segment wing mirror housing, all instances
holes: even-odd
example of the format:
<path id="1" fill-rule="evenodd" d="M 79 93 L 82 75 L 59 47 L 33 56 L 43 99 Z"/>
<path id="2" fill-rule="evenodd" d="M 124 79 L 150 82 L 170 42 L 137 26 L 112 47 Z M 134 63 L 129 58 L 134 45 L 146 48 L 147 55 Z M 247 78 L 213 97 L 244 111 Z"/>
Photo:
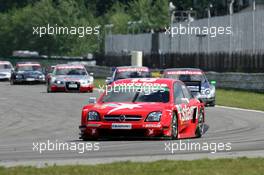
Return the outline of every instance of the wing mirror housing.
<path id="1" fill-rule="evenodd" d="M 89 100 L 89 104 L 95 104 L 96 102 L 96 97 L 90 97 Z"/>
<path id="2" fill-rule="evenodd" d="M 105 82 L 107 85 L 112 83 L 112 77 L 107 77 Z"/>
<path id="3" fill-rule="evenodd" d="M 211 85 L 216 86 L 216 81 L 215 80 L 211 80 L 210 83 Z"/>
<path id="4" fill-rule="evenodd" d="M 189 103 L 189 99 L 185 98 L 181 98 L 182 103 L 187 104 Z"/>

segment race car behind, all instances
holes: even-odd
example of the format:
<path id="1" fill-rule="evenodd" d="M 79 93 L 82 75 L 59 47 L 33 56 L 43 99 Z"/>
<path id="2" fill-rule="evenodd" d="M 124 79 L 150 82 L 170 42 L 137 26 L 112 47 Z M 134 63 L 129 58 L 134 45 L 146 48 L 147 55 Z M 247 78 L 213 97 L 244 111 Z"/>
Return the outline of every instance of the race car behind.
<path id="1" fill-rule="evenodd" d="M 75 65 L 69 64 L 59 64 L 61 65 L 56 65 L 52 73 L 49 74 L 47 78 L 47 92 L 93 92 L 93 87 L 94 89 L 93 83 L 94 79 L 91 72 L 89 75 L 86 69 L 83 65 L 79 65 L 73 64 Z"/>
<path id="2" fill-rule="evenodd" d="M 151 75 L 150 71 L 148 67 L 134 66 L 120 66 L 122 67 L 118 67 L 114 68 L 113 73 L 111 77 L 107 77 L 106 82 L 106 84 L 110 84 L 115 81 L 120 79 L 133 78 L 149 78 Z"/>
<path id="3" fill-rule="evenodd" d="M 0 61 L 0 80 L 9 80 L 11 79 L 11 75 L 13 68 L 12 64 L 8 61 Z"/>
<path id="4" fill-rule="evenodd" d="M 40 63 L 36 62 L 18 62 L 15 67 L 15 69 L 12 73 L 10 82 L 13 86 L 13 84 L 24 83 L 33 83 L 31 82 L 38 83 L 44 83 L 46 82 L 45 77 L 45 72 Z"/>
<path id="5" fill-rule="evenodd" d="M 104 92 L 98 100 L 91 99 L 91 103 L 83 107 L 81 120 L 80 131 L 80 138 L 84 140 L 116 137 L 124 136 L 129 137 L 161 137 L 175 139 L 201 137 L 204 131 L 204 125 L 205 117 L 204 104 L 197 99 L 193 97 L 184 83 L 178 80 L 168 79 L 157 79 L 153 78 L 139 79 L 127 79 L 117 80 L 108 86 L 108 90 Z"/>
<path id="6" fill-rule="evenodd" d="M 164 78 L 171 78 L 180 80 L 185 83 L 193 95 L 203 102 L 207 105 L 211 106 L 215 106 L 216 97 L 215 92 L 215 86 L 214 84 L 209 82 L 204 73 L 201 69 L 191 68 L 172 68 L 170 69 L 165 69 L 163 73 L 164 74 Z"/>

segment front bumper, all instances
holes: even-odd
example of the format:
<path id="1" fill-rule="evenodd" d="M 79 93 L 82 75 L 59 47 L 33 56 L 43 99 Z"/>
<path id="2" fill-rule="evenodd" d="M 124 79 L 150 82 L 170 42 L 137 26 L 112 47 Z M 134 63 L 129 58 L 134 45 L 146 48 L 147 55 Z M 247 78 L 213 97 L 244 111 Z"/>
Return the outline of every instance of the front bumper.
<path id="1" fill-rule="evenodd" d="M 6 76 L 0 76 L 0 80 L 10 80 L 10 77 Z"/>
<path id="2" fill-rule="evenodd" d="M 10 80 L 11 76 L 11 74 L 5 73 L 0 73 L 0 80 Z"/>
<path id="3" fill-rule="evenodd" d="M 154 122 L 134 123 L 125 123 L 127 122 L 122 123 L 102 122 L 89 122 L 87 125 L 83 125 L 79 126 L 80 132 L 80 138 L 90 138 L 111 137 L 118 137 L 122 136 L 129 137 L 152 137 L 165 136 L 169 136 L 170 134 L 170 130 L 168 126 L 162 126 L 160 122 Z M 131 128 L 129 129 L 113 129 L 112 126 L 114 124 L 131 124 Z"/>
<path id="4" fill-rule="evenodd" d="M 31 82 L 38 83 L 44 83 L 47 81 L 44 79 L 30 78 L 24 78 L 22 79 L 14 79 L 13 81 L 17 83 L 27 83 Z"/>
<path id="5" fill-rule="evenodd" d="M 67 89 L 65 85 L 58 85 L 52 84 L 50 88 L 52 92 L 70 92 L 74 91 L 83 92 L 92 92 L 94 87 L 92 86 L 94 85 L 88 85 L 84 86 L 80 85 L 80 87 L 76 89 L 77 90 L 71 89 L 72 90 Z"/>
<path id="6" fill-rule="evenodd" d="M 199 100 L 203 102 L 205 104 L 209 104 L 215 101 L 215 97 L 212 97 L 208 98 L 199 98 Z"/>

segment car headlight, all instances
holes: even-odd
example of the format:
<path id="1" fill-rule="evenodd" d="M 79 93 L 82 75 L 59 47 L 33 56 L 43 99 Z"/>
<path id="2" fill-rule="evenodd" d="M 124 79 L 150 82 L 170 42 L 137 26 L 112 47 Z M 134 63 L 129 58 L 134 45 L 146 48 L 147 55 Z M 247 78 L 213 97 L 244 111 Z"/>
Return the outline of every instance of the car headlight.
<path id="1" fill-rule="evenodd" d="M 148 122 L 159 122 L 162 115 L 162 112 L 157 111 L 159 112 L 155 111 L 157 112 L 152 112 L 148 114 L 148 116 L 146 120 Z"/>
<path id="2" fill-rule="evenodd" d="M 23 76 L 19 74 L 17 75 L 16 76 L 17 79 L 21 79 L 22 77 Z"/>
<path id="3" fill-rule="evenodd" d="M 99 113 L 95 111 L 90 111 L 89 113 L 88 111 L 87 120 L 88 121 L 99 121 L 100 119 Z"/>
<path id="4" fill-rule="evenodd" d="M 215 93 L 215 86 L 212 86 L 211 90 L 211 94 L 214 95 Z"/>
<path id="5" fill-rule="evenodd" d="M 40 75 L 39 78 L 40 79 L 44 79 L 44 75 Z"/>
<path id="6" fill-rule="evenodd" d="M 57 84 L 63 84 L 63 81 L 57 80 L 55 80 L 54 83 Z"/>
<path id="7" fill-rule="evenodd" d="M 82 83 L 80 84 L 89 84 L 90 83 L 89 80 L 85 80 L 80 82 Z"/>
<path id="8" fill-rule="evenodd" d="M 206 89 L 204 92 L 205 95 L 209 95 L 211 93 L 210 89 Z"/>
<path id="9" fill-rule="evenodd" d="M 93 83 L 94 79 L 92 76 L 91 76 L 89 80 L 90 80 L 91 83 Z"/>

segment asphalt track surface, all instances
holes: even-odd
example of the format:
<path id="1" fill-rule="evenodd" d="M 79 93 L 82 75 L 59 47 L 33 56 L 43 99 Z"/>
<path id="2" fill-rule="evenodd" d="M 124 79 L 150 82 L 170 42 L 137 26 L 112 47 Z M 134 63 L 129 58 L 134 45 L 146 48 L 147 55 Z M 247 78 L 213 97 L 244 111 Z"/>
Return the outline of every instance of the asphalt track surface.
<path id="1" fill-rule="evenodd" d="M 164 159 L 181 159 L 188 160 L 204 158 L 215 158 L 244 156 L 253 157 L 264 157 L 264 112 L 250 111 L 219 107 L 210 108 L 206 108 L 206 130 L 202 138 L 198 139 L 190 139 L 171 141 L 170 140 L 128 139 L 103 140 L 96 142 L 82 142 L 78 137 L 81 112 L 81 108 L 88 103 L 89 96 L 98 96 L 99 92 L 89 93 L 57 93 L 47 94 L 45 85 L 16 85 L 12 86 L 7 82 L 0 82 L 0 166 L 30 165 L 39 166 L 43 166 L 47 164 L 92 164 L 131 160 L 132 161 L 150 161 Z M 68 143 L 99 144 L 99 150 L 86 151 L 83 153 L 77 153 L 80 151 L 44 151 L 41 153 L 33 149 L 33 143 L 42 142 L 47 143 L 48 140 L 52 142 Z M 179 150 L 180 143 L 197 143 L 201 145 L 209 144 L 213 147 L 207 150 Z M 231 143 L 231 150 L 214 149 L 214 143 L 219 145 L 224 144 Z M 170 144 L 174 146 L 174 153 L 165 146 Z"/>

